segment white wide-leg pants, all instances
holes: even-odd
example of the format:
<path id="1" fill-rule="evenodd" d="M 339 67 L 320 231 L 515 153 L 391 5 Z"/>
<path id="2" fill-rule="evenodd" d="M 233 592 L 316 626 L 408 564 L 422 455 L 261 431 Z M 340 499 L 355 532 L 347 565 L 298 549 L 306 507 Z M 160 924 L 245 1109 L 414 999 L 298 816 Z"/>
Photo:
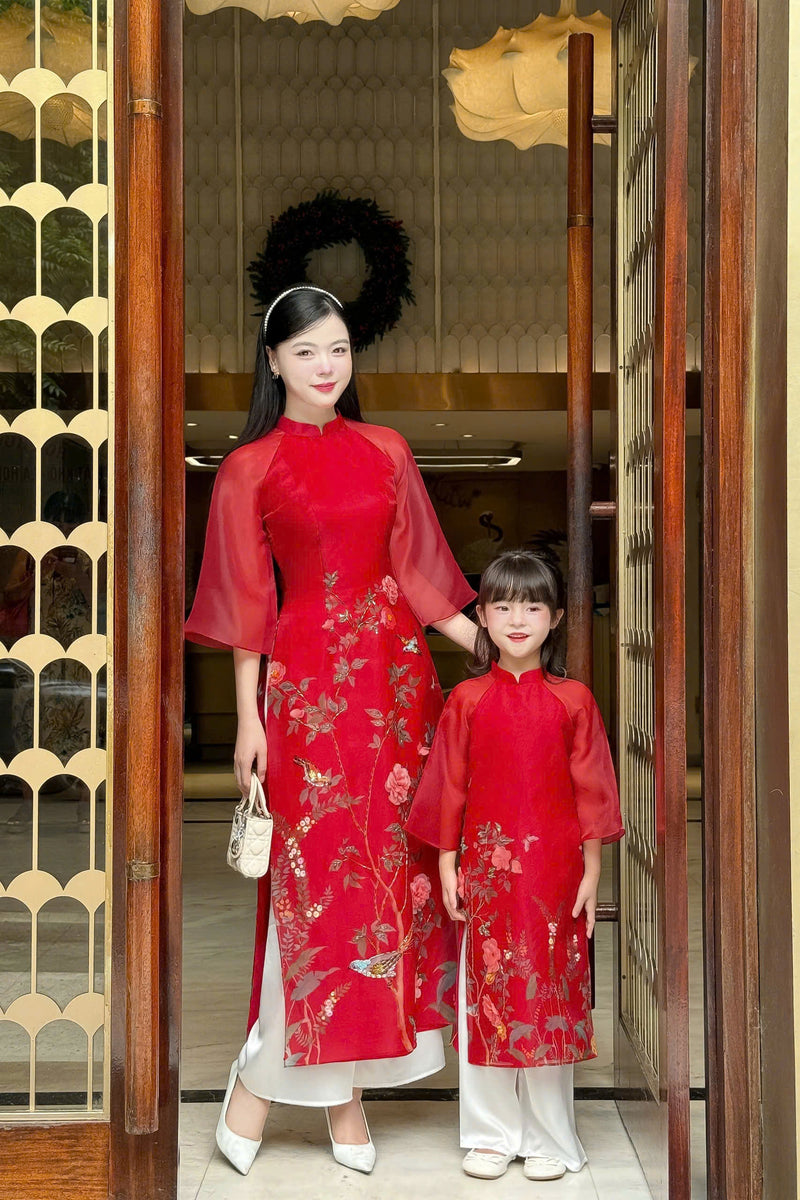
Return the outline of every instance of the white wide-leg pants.
<path id="1" fill-rule="evenodd" d="M 461 948 L 458 988 L 459 1085 L 460 1109 L 460 1143 L 463 1148 L 478 1148 L 524 1157 L 533 1156 L 552 1157 L 562 1160 L 569 1171 L 579 1171 L 587 1160 L 575 1128 L 573 1093 L 573 1065 L 523 1068 L 480 1066 L 469 1063 L 466 1009 L 466 973 L 465 969 L 466 937 Z"/>
<path id="2" fill-rule="evenodd" d="M 411 1053 L 403 1057 L 303 1066 L 284 1067 L 285 1021 L 285 1006 L 277 930 L 273 912 L 270 908 L 267 940 L 258 1020 L 252 1028 L 238 1059 L 239 1077 L 250 1092 L 265 1099 L 303 1106 L 327 1107 L 347 1103 L 352 1097 L 354 1088 L 400 1086 L 440 1071 L 445 1063 L 441 1030 L 421 1031 L 417 1036 L 417 1045 Z"/>

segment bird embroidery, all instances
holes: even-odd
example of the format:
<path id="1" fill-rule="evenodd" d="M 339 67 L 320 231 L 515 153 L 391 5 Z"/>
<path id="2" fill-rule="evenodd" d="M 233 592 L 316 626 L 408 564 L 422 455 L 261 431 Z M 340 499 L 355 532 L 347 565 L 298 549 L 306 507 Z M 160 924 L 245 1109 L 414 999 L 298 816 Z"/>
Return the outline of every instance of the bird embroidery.
<path id="1" fill-rule="evenodd" d="M 329 788 L 333 782 L 333 778 L 330 772 L 323 772 L 311 762 L 296 756 L 293 761 L 303 769 L 303 777 L 305 782 L 311 786 L 316 788 L 323 789 Z"/>
<path id="2" fill-rule="evenodd" d="M 381 953 L 366 959 L 357 959 L 350 962 L 350 969 L 364 976 L 372 978 L 395 978 L 397 964 L 411 944 L 414 929 L 410 929 L 399 948 L 393 951 Z"/>
<path id="3" fill-rule="evenodd" d="M 419 646 L 417 635 L 415 634 L 410 638 L 404 638 L 402 635 L 398 634 L 399 637 L 403 646 L 403 650 L 407 653 L 417 654 L 421 653 Z"/>

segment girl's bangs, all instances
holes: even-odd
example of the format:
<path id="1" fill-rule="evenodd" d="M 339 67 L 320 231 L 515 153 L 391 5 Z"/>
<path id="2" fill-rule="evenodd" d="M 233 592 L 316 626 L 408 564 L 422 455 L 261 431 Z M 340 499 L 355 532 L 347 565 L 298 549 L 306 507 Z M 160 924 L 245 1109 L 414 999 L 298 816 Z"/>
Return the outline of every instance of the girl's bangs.
<path id="1" fill-rule="evenodd" d="M 522 555 L 517 559 L 509 561 L 500 560 L 491 565 L 484 574 L 480 589 L 479 603 L 483 605 L 502 602 L 542 603 L 555 612 L 559 607 L 556 580 L 554 574 L 544 568 L 543 564 Z"/>

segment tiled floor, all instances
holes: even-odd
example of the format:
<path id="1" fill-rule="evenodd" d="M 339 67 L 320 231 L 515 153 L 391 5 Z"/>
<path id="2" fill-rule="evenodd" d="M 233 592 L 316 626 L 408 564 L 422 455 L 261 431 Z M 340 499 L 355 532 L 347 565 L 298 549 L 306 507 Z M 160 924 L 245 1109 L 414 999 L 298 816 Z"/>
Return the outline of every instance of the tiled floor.
<path id="1" fill-rule="evenodd" d="M 328 1151 L 323 1117 L 316 1111 L 275 1107 L 264 1146 L 248 1178 L 239 1178 L 215 1150 L 213 1133 L 218 1113 L 217 1104 L 184 1104 L 182 1111 L 181 1162 L 181 1200 L 246 1200 L 251 1197 L 372 1197 L 390 1200 L 422 1200 L 444 1193 L 453 1198 L 477 1195 L 483 1184 L 461 1174 L 454 1102 L 372 1102 L 368 1116 L 380 1157 L 373 1176 L 365 1177 L 339 1167 Z M 187 802 L 184 832 L 185 928 L 182 1087 L 186 1090 L 222 1088 L 243 1039 L 250 984 L 255 885 L 231 872 L 224 863 L 231 803 Z M 583 1172 L 555 1183 L 537 1185 L 525 1180 L 517 1163 L 502 1183 L 502 1197 L 575 1197 L 610 1200 L 650 1196 L 636 1156 L 612 1100 L 583 1100 L 575 1106 L 590 1162 Z M 613 926 L 598 926 L 595 1022 L 599 1057 L 576 1068 L 575 1087 L 613 1086 Z M 690 865 L 690 955 L 692 1086 L 703 1086 L 702 974 L 700 824 L 689 823 Z M 704 1104 L 692 1104 L 693 1148 L 693 1199 L 705 1198 Z M 426 1087 L 449 1088 L 457 1085 L 456 1059 L 450 1050 L 445 1070 L 423 1082 Z M 318 1165 L 310 1182 L 311 1161 Z"/>
<path id="2" fill-rule="evenodd" d="M 445 1195 L 451 1200 L 476 1198 L 488 1184 L 464 1176 L 459 1165 L 464 1154 L 458 1147 L 456 1103 L 452 1102 L 376 1102 L 367 1106 L 371 1132 L 378 1151 L 378 1163 L 370 1177 L 340 1167 L 331 1156 L 322 1113 L 317 1110 L 277 1107 L 269 1119 L 267 1135 L 249 1176 L 240 1178 L 212 1145 L 217 1109 L 210 1105 L 183 1105 L 180 1200 L 300 1200 L 338 1200 L 357 1196 L 369 1200 L 424 1200 Z M 560 1181 L 537 1185 L 524 1179 L 519 1161 L 512 1165 L 494 1195 L 510 1200 L 514 1197 L 583 1200 L 649 1200 L 650 1194 L 632 1148 L 611 1101 L 582 1101 L 576 1105 L 579 1128 L 590 1162 L 579 1174 L 569 1174 Z"/>

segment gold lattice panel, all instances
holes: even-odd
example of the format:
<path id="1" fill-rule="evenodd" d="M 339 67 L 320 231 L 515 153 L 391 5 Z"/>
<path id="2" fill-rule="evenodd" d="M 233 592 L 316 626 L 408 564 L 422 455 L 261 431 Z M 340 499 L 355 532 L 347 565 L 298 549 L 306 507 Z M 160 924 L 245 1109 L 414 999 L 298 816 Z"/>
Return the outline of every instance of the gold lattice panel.
<path id="1" fill-rule="evenodd" d="M 620 369 L 618 393 L 618 515 L 620 543 L 618 601 L 620 718 L 619 761 L 621 796 L 627 834 L 621 853 L 622 988 L 621 1014 L 653 1086 L 659 1075 L 658 945 L 656 868 L 655 717 L 653 556 L 654 380 L 656 143 L 655 114 L 657 54 L 657 31 L 652 0 L 637 0 L 629 6 L 619 28 L 618 275 L 618 337 Z"/>
<path id="2" fill-rule="evenodd" d="M 111 127 L 106 7 L 88 0 L 23 0 L 0 4 L 0 947 L 0 1120 L 42 1112 L 103 1115 L 107 1092 L 109 880 L 106 869 L 109 828 L 107 783 L 109 542 L 110 276 L 108 251 L 111 215 L 107 129 Z"/>

